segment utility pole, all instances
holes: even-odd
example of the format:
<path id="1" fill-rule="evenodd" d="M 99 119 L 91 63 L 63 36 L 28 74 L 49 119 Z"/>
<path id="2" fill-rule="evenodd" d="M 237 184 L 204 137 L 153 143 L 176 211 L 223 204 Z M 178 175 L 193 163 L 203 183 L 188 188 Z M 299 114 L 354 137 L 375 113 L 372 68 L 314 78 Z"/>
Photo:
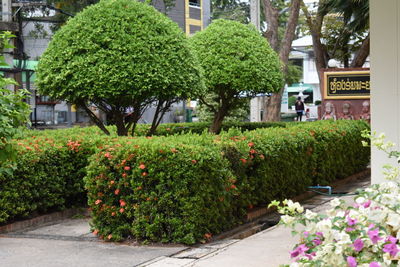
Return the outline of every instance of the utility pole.
<path id="1" fill-rule="evenodd" d="M 260 0 L 250 0 L 250 19 L 252 24 L 256 27 L 259 32 L 260 30 Z"/>

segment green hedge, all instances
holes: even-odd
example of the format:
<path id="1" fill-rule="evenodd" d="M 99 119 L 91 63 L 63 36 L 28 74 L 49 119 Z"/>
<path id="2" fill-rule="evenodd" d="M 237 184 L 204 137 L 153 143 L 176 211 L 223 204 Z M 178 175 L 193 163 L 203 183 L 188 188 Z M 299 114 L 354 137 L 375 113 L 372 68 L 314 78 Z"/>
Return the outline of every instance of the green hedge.
<path id="1" fill-rule="evenodd" d="M 86 183 L 89 194 L 89 203 L 93 210 L 93 227 L 105 239 L 118 240 L 126 236 L 155 241 L 193 243 L 229 228 L 233 224 L 242 220 L 246 210 L 254 206 L 263 205 L 274 199 L 288 198 L 304 192 L 308 186 L 326 182 L 352 174 L 365 168 L 369 160 L 369 149 L 361 146 L 361 131 L 368 128 L 367 124 L 361 121 L 320 122 L 297 124 L 287 128 L 260 129 L 243 133 L 236 128 L 217 136 L 205 134 L 154 138 L 150 141 L 145 139 L 121 139 L 102 150 L 91 159 Z"/>
<path id="2" fill-rule="evenodd" d="M 361 131 L 368 128 L 368 124 L 361 121 L 317 121 L 319 122 L 287 124 L 286 128 L 268 128 L 242 132 L 238 127 L 214 136 L 207 133 L 151 137 L 109 137 L 95 134 L 89 129 L 73 129 L 41 132 L 35 137 L 30 132 L 24 140 L 17 140 L 20 157 L 13 175 L 5 174 L 0 177 L 0 223 L 23 217 L 38 211 L 60 208 L 81 203 L 85 196 L 82 181 L 83 176 L 93 217 L 93 230 L 106 240 L 119 240 L 128 236 L 144 240 L 167 242 L 178 242 L 190 244 L 206 239 L 241 222 L 247 210 L 255 206 L 264 205 L 274 199 L 288 198 L 304 192 L 309 185 L 326 184 L 337 178 L 345 177 L 365 168 L 369 161 L 369 149 L 361 146 Z"/>

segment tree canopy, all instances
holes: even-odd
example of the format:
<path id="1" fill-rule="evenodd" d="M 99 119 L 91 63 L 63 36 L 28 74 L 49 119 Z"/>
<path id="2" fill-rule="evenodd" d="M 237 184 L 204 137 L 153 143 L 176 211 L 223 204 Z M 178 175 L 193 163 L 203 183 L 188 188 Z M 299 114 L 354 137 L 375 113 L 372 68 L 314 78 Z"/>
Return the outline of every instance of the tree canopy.
<path id="1" fill-rule="evenodd" d="M 40 93 L 59 99 L 65 100 L 82 106 L 102 129 L 107 131 L 90 111 L 88 106 L 92 103 L 105 112 L 115 120 L 118 130 L 118 134 L 125 135 L 131 125 L 135 125 L 146 105 L 157 100 L 162 112 L 174 99 L 193 97 L 202 90 L 201 74 L 196 61 L 189 48 L 186 37 L 178 25 L 152 7 L 140 2 L 127 0 L 103 0 L 97 4 L 89 6 L 76 16 L 68 21 L 54 36 L 47 49 L 40 60 L 37 70 L 37 84 L 40 89 Z M 123 115 L 133 109 L 133 120 L 127 121 Z"/>
<path id="2" fill-rule="evenodd" d="M 235 21 L 223 20 L 216 20 L 204 30 L 195 34 L 191 39 L 191 43 L 194 50 L 204 71 L 205 83 L 209 91 L 215 93 L 214 103 L 219 103 L 217 107 L 208 104 L 209 108 L 214 111 L 214 120 L 210 130 L 217 133 L 219 132 L 222 121 L 225 116 L 240 103 L 242 98 L 253 96 L 259 93 L 274 92 L 278 91 L 282 85 L 283 81 L 280 61 L 277 55 L 272 49 L 267 42 L 256 30 L 252 25 L 245 25 Z M 201 100 L 207 105 L 204 98 Z"/>

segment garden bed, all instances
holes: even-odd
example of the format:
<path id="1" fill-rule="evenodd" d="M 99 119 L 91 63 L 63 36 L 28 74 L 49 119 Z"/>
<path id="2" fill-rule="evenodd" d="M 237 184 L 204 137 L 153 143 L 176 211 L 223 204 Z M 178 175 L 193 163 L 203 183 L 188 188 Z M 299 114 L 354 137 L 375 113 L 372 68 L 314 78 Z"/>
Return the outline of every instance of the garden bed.
<path id="1" fill-rule="evenodd" d="M 204 133 L 154 137 L 112 137 L 94 134 L 92 129 L 72 129 L 41 133 L 17 141 L 19 160 L 13 174 L 3 174 L 0 178 L 1 187 L 0 196 L 0 221 L 4 222 L 17 218 L 22 218 L 36 211 L 43 211 L 53 208 L 63 208 L 85 202 L 87 192 L 93 218 L 93 230 L 106 240 L 121 240 L 127 236 L 155 242 L 176 242 L 190 244 L 207 239 L 244 221 L 248 209 L 266 204 L 272 200 L 291 197 L 304 192 L 309 185 L 329 183 L 338 178 L 344 178 L 365 168 L 369 161 L 369 150 L 361 145 L 361 131 L 369 127 L 366 123 L 359 121 L 322 121 L 313 123 L 293 124 L 285 128 L 272 128 L 241 132 L 237 129 L 232 129 L 217 136 Z"/>

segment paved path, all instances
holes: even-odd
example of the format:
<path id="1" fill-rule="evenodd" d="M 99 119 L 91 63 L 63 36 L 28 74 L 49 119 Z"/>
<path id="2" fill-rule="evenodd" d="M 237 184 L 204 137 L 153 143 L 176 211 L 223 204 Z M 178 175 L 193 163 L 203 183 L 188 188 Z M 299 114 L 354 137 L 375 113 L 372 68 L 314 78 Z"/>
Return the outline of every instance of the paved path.
<path id="1" fill-rule="evenodd" d="M 0 238 L 0 267 L 62 267 L 66 266 L 105 267 L 132 267 L 161 256 L 169 256 L 187 248 L 180 246 L 171 247 L 141 246 L 127 245 L 101 241 L 91 234 L 88 219 L 69 219 L 59 223 L 40 227 L 33 229 L 23 231 L 4 235 Z"/>
<path id="2" fill-rule="evenodd" d="M 62 220 L 62 222 L 44 225 L 36 228 L 0 235 L 0 267 L 62 267 L 66 266 L 77 267 L 89 267 L 93 266 L 100 267 L 132 267 L 137 266 L 160 267 L 178 267 L 182 266 L 203 267 L 256 267 L 260 266 L 273 267 L 290 262 L 289 252 L 297 241 L 297 237 L 292 237 L 289 229 L 281 227 L 273 227 L 241 240 L 237 239 L 228 239 L 207 244 L 194 248 L 190 248 L 182 246 L 139 246 L 100 241 L 90 233 L 88 218 Z M 303 206 L 318 212 L 327 209 L 328 203 L 333 197 L 319 195 L 304 202 Z M 349 191 L 367 186 L 370 179 L 364 179 L 335 189 L 341 191 Z M 342 198 L 351 201 L 352 197 L 347 196 Z"/>

